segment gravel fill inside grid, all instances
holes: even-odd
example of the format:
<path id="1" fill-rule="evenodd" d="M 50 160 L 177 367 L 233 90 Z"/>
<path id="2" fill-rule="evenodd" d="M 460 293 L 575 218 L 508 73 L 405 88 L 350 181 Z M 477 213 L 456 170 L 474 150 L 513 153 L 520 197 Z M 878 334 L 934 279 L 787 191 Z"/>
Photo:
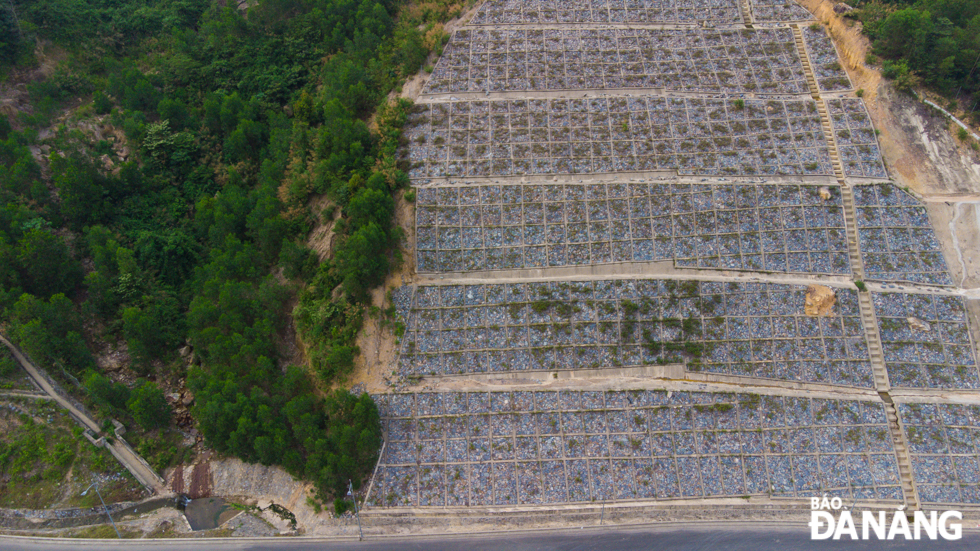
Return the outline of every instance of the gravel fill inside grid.
<path id="1" fill-rule="evenodd" d="M 757 22 L 792 21 L 808 21 L 814 19 L 814 16 L 807 10 L 792 0 L 748 0 L 752 7 L 753 19 Z"/>
<path id="2" fill-rule="evenodd" d="M 708 22 L 719 24 L 741 22 L 738 0 L 524 0 L 487 0 L 469 24 L 474 25 L 529 24 L 574 23 L 695 23 Z"/>
<path id="3" fill-rule="evenodd" d="M 869 280 L 897 281 L 954 286 L 949 274 L 944 255 L 924 207 L 915 197 L 891 184 L 879 184 L 871 186 L 859 186 L 854 188 L 857 223 L 865 270 Z"/>
<path id="4" fill-rule="evenodd" d="M 833 42 L 823 26 L 816 24 L 801 28 L 812 67 L 814 71 L 820 90 L 829 92 L 851 89 L 852 86 L 846 73 L 840 63 L 840 58 Z"/>
<path id="5" fill-rule="evenodd" d="M 916 481 L 920 499 L 927 503 L 980 503 L 980 406 L 948 404 L 913 404 L 898 404 L 899 414 L 903 422 L 909 446 L 914 477 Z"/>
<path id="6" fill-rule="evenodd" d="M 627 262 L 673 261 L 682 266 L 804 273 L 849 274 L 850 270 L 839 188 L 830 185 L 831 200 L 821 200 L 818 186 L 800 185 L 711 184 L 628 184 L 474 186 L 419 189 L 416 201 L 416 260 L 419 273 L 430 273 L 512 269 Z M 470 264 L 469 258 L 487 258 L 486 263 Z"/>
<path id="7" fill-rule="evenodd" d="M 409 175 L 414 181 L 446 177 L 628 172 L 632 171 L 671 170 L 687 175 L 829 175 L 834 174 L 816 105 L 811 99 L 777 100 L 747 100 L 612 96 L 604 98 L 458 101 L 416 105 L 407 118 L 404 135 L 410 146 L 401 150 L 409 165 Z M 880 159 L 870 154 L 868 162 L 876 161 L 880 166 Z"/>
<path id="8" fill-rule="evenodd" d="M 976 364 L 975 349 L 967 322 L 964 300 L 960 297 L 891 293 L 886 294 L 874 293 L 873 298 L 886 365 L 892 386 L 908 388 L 980 389 L 980 375 Z M 929 330 L 914 329 L 908 320 L 910 316 L 929 324 Z"/>
<path id="9" fill-rule="evenodd" d="M 807 91 L 806 78 L 792 31 L 786 28 L 757 30 L 745 29 L 706 30 L 698 29 L 598 29 L 486 30 L 477 28 L 457 31 L 443 52 L 423 92 L 433 93 L 636 88 L 663 88 L 669 91 L 693 91 L 723 93 L 801 94 Z M 836 55 L 831 43 L 830 54 Z"/>
<path id="10" fill-rule="evenodd" d="M 496 460 L 447 458 L 435 461 L 412 455 L 416 449 L 440 448 L 449 435 L 418 431 L 389 430 L 369 506 L 441 506 L 448 498 L 453 504 L 471 506 L 544 504 L 578 502 L 764 495 L 803 498 L 822 491 L 846 498 L 857 495 L 899 500 L 897 469 L 882 405 L 878 403 L 734 394 L 651 391 L 492 393 L 471 401 L 466 394 L 442 393 L 424 395 L 447 404 L 469 403 L 466 411 L 432 410 L 429 416 L 400 417 L 393 401 L 412 401 L 416 394 L 377 396 L 384 422 L 390 427 L 467 424 L 478 434 L 489 435 L 500 447 L 522 448 L 521 457 Z M 552 434 L 513 435 L 511 421 L 519 415 L 540 415 Z M 487 437 L 470 437 L 459 445 L 473 449 L 486 446 Z M 493 402 L 501 405 L 493 411 L 487 406 Z"/>
<path id="11" fill-rule="evenodd" d="M 836 305 L 830 316 L 810 317 L 803 314 L 806 286 L 757 283 L 677 282 L 670 280 L 618 280 L 612 281 L 421 287 L 401 287 L 395 294 L 414 293 L 414 302 L 398 300 L 406 329 L 401 344 L 398 371 L 403 377 L 503 371 L 578 369 L 683 362 L 689 370 L 744 376 L 873 388 L 873 379 L 855 292 L 838 288 Z"/>
<path id="12" fill-rule="evenodd" d="M 887 178 L 873 125 L 862 100 L 858 98 L 846 98 L 842 99 L 827 99 L 826 103 L 844 171 L 845 176 L 875 178 Z"/>

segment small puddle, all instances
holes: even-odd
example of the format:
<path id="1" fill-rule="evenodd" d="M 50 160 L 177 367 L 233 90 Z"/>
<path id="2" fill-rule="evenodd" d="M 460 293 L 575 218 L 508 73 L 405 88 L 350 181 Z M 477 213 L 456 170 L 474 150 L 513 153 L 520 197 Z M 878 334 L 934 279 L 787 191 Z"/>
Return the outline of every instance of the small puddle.
<path id="1" fill-rule="evenodd" d="M 214 529 L 220 526 L 238 514 L 240 510 L 233 507 L 224 500 L 220 498 L 212 497 L 206 497 L 193 500 L 187 505 L 184 511 L 185 516 L 192 530 L 196 531 Z"/>

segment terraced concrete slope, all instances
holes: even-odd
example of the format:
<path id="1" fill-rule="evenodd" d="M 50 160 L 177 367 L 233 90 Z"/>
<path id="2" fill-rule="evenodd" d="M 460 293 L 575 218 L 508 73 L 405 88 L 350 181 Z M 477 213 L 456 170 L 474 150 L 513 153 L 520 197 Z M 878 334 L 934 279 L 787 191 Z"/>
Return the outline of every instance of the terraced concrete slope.
<path id="1" fill-rule="evenodd" d="M 376 506 L 503 506 L 608 501 L 687 499 L 765 495 L 780 499 L 806 497 L 825 490 L 846 499 L 900 501 L 899 473 L 882 403 L 877 402 L 702 393 L 670 393 L 662 391 L 553 392 L 526 392 L 396 395 L 382 405 L 388 414 L 386 460 L 377 477 L 373 501 Z"/>
<path id="2" fill-rule="evenodd" d="M 406 126 L 404 155 L 417 196 L 414 242 L 417 274 L 393 296 L 403 326 L 395 374 L 429 391 L 381 396 L 388 437 L 367 502 L 378 511 L 420 507 L 530 507 L 599 501 L 704 500 L 737 496 L 790 506 L 825 493 L 872 505 L 980 504 L 977 409 L 950 403 L 980 404 L 971 295 L 953 284 L 927 214 L 916 197 L 891 185 L 865 104 L 854 92 L 827 32 L 798 4 L 765 0 L 490 1 L 451 39 Z"/>

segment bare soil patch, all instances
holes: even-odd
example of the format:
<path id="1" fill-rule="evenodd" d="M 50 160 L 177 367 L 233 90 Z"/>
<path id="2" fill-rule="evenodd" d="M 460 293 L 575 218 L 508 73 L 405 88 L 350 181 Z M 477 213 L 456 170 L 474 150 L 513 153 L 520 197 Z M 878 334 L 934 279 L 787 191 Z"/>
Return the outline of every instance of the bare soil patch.
<path id="1" fill-rule="evenodd" d="M 405 191 L 400 191 L 396 196 L 395 223 L 405 233 L 401 248 L 402 261 L 398 268 L 390 273 L 382 286 L 373 290 L 371 294 L 371 303 L 379 307 L 382 313 L 377 316 L 365 315 L 363 328 L 357 339 L 357 345 L 360 349 L 360 355 L 356 358 L 354 371 L 350 378 L 349 385 L 363 385 L 362 388 L 371 393 L 385 392 L 390 388 L 385 379 L 390 376 L 397 360 L 398 350 L 397 339 L 393 330 L 394 319 L 385 320 L 383 312 L 392 305 L 388 302 L 387 291 L 412 283 L 416 274 L 415 259 L 415 204 L 404 200 Z"/>

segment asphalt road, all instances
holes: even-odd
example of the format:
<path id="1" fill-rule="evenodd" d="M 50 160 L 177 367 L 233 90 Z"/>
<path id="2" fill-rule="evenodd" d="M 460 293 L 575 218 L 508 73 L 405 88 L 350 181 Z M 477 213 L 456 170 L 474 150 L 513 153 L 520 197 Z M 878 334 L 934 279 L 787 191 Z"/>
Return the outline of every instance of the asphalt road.
<path id="1" fill-rule="evenodd" d="M 736 525 L 721 527 L 716 525 L 705 529 L 690 528 L 650 527 L 632 529 L 568 530 L 489 536 L 467 536 L 369 539 L 363 542 L 353 541 L 340 542 L 279 538 L 264 540 L 146 540 L 125 542 L 82 540 L 49 540 L 0 538 L 0 550 L 23 551 L 82 551 L 90 549 L 129 550 L 164 549 L 178 551 L 224 550 L 277 551 L 349 550 L 372 551 L 500 551 L 631 551 L 635 550 L 736 551 L 815 551 L 899 549 L 904 550 L 980 550 L 980 533 L 967 533 L 959 541 L 856 541 L 812 541 L 806 529 L 770 529 L 750 526 L 743 529 Z"/>

